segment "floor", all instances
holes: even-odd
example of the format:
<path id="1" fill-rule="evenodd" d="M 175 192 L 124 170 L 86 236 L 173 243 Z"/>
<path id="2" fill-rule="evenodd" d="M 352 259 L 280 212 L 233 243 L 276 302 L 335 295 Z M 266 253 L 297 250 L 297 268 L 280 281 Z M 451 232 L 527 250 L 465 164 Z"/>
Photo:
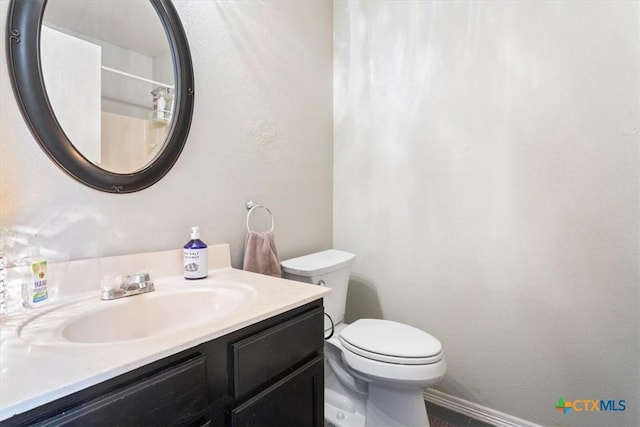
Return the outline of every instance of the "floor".
<path id="1" fill-rule="evenodd" d="M 464 415 L 436 405 L 426 401 L 427 410 L 429 418 L 430 427 L 491 427 L 491 425 L 480 421 L 475 420 Z"/>

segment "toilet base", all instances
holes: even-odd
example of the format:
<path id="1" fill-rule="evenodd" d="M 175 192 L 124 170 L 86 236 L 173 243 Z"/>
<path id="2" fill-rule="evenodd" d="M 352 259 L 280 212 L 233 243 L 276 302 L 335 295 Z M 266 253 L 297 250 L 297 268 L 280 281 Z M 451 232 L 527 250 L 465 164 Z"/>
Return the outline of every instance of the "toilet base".
<path id="1" fill-rule="evenodd" d="M 346 411 L 342 408 L 338 406 L 338 407 L 326 401 L 326 398 L 328 389 L 325 389 L 325 398 L 324 411 L 325 427 L 331 426 L 332 427 L 365 427 L 365 417 L 363 414 L 356 412 Z"/>
<path id="2" fill-rule="evenodd" d="M 366 404 L 366 415 L 357 411 L 348 397 L 340 395 L 329 389 L 325 389 L 325 399 L 324 412 L 325 426 L 342 427 L 429 427 L 429 422 L 425 404 L 421 393 L 400 393 L 396 390 L 392 391 L 374 387 L 370 387 L 370 394 Z"/>
<path id="3" fill-rule="evenodd" d="M 397 427 L 420 426 L 429 427 L 429 423 L 424 398 L 421 390 L 405 390 L 393 389 L 386 387 L 381 387 L 375 383 L 370 383 L 368 393 L 366 411 L 366 427 Z"/>
<path id="4" fill-rule="evenodd" d="M 393 388 L 386 384 L 382 387 L 379 383 L 373 382 L 369 383 L 366 394 L 357 393 L 347 388 L 341 383 L 327 364 L 325 368 L 325 399 L 324 412 L 325 426 L 344 427 L 429 427 L 429 422 L 422 390 Z"/>
<path id="5" fill-rule="evenodd" d="M 325 426 L 342 427 L 365 427 L 366 397 L 364 394 L 355 394 L 347 389 L 337 378 L 328 363 L 325 363 L 324 416 L 325 422 Z"/>

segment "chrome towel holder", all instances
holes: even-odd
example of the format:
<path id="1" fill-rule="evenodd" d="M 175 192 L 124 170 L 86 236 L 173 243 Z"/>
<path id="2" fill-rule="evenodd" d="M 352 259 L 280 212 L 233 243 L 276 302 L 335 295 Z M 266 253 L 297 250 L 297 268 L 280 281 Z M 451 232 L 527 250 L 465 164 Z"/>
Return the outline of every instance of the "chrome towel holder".
<path id="1" fill-rule="evenodd" d="M 275 223 L 273 214 L 269 208 L 262 204 L 257 203 L 252 200 L 247 202 L 246 207 L 248 210 L 246 221 L 247 232 L 253 231 L 250 227 L 250 217 L 254 210 L 261 208 L 266 210 L 269 214 L 271 218 L 271 227 L 270 232 L 273 232 Z"/>

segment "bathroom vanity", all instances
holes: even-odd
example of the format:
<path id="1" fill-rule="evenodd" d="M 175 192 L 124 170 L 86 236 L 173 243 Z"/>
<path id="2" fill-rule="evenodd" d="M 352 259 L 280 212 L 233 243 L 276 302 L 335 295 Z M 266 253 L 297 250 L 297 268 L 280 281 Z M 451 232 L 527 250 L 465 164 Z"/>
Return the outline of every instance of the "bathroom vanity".
<path id="1" fill-rule="evenodd" d="M 231 269 L 220 245 L 210 249 L 210 259 L 220 255 L 222 267 L 210 271 L 209 278 L 196 284 L 173 275 L 156 280 L 156 292 L 132 297 L 117 305 L 82 294 L 61 299 L 52 308 L 37 314 L 20 312 L 2 320 L 2 369 L 0 380 L 0 426 L 29 425 L 55 426 L 66 425 L 165 425 L 204 426 L 323 425 L 323 296 L 327 289 Z M 139 328 L 136 336 L 119 337 L 117 331 L 129 322 L 145 324 L 149 319 L 156 323 L 152 329 Z M 135 305 L 137 312 L 156 306 L 163 317 L 129 315 L 128 310 Z M 203 316 L 195 300 L 206 301 L 212 312 L 223 310 L 221 315 Z M 196 321 L 182 325 L 178 322 L 190 308 Z M 110 314 L 108 324 L 100 325 L 96 312 Z M 172 258 L 174 252 L 179 263 L 179 251 L 168 251 L 160 256 Z M 102 268 L 114 269 L 113 263 L 101 262 Z M 175 311 L 164 305 L 166 301 L 174 301 Z M 186 312 L 181 312 L 180 304 L 189 304 Z M 242 291 L 236 296 L 232 291 L 237 286 Z M 224 304 L 218 307 L 213 303 L 219 298 Z M 105 334 L 114 323 L 118 327 Z M 117 318 L 125 318 L 125 323 L 119 324 Z"/>

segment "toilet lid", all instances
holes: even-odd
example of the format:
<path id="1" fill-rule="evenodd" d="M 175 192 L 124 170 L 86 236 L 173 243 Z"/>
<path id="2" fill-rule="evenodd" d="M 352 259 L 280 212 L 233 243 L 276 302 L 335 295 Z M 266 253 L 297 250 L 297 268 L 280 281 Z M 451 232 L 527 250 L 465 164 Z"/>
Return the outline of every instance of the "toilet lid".
<path id="1" fill-rule="evenodd" d="M 373 319 L 360 319 L 343 329 L 340 334 L 340 340 L 344 347 L 355 354 L 375 360 L 384 362 L 402 364 L 427 364 L 434 363 L 442 359 L 442 345 L 437 339 L 422 330 L 403 324 L 387 320 Z"/>
<path id="2" fill-rule="evenodd" d="M 283 272 L 307 277 L 323 275 L 343 268 L 351 265 L 354 263 L 356 255 L 346 252 L 333 249 L 323 251 L 282 261 L 281 265 Z"/>

